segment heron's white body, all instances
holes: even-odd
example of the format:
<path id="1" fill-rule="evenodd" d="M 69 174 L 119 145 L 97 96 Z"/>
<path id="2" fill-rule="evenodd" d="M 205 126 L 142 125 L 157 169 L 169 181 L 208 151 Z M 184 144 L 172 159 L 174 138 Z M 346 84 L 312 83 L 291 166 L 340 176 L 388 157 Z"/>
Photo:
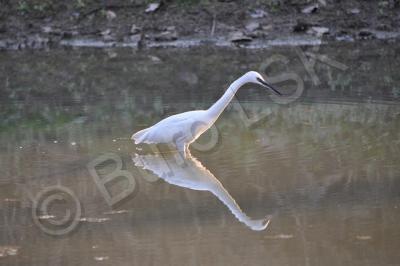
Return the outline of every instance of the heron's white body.
<path id="1" fill-rule="evenodd" d="M 254 71 L 250 71 L 232 83 L 221 98 L 207 110 L 203 110 L 191 111 L 173 115 L 148 128 L 138 131 L 132 137 L 136 144 L 143 143 L 173 143 L 179 151 L 186 153 L 189 145 L 193 142 L 203 133 L 212 126 L 229 103 L 231 101 L 238 89 L 247 83 L 254 83 L 259 84 L 258 79 L 263 78 L 260 74 Z"/>
<path id="2" fill-rule="evenodd" d="M 213 124 L 209 124 L 210 119 L 206 110 L 196 110 L 173 115 L 163 120 L 148 128 L 142 130 L 134 134 L 132 138 L 135 140 L 135 143 L 174 143 L 179 150 L 182 151 L 191 143 L 195 140 Z"/>

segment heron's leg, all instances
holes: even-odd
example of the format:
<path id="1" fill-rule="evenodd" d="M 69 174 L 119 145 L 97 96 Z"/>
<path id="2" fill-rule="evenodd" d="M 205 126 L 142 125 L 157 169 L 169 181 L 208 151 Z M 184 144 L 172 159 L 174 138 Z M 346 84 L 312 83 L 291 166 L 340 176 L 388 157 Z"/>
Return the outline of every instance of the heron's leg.
<path id="1" fill-rule="evenodd" d="M 184 157 L 185 159 L 187 156 L 186 151 L 187 147 L 186 149 L 186 144 L 183 142 L 178 142 L 177 141 L 176 146 L 178 150 L 180 154 L 181 153 Z"/>
<path id="2" fill-rule="evenodd" d="M 189 148 L 189 144 L 185 145 L 185 152 L 188 157 L 191 157 L 191 154 Z"/>

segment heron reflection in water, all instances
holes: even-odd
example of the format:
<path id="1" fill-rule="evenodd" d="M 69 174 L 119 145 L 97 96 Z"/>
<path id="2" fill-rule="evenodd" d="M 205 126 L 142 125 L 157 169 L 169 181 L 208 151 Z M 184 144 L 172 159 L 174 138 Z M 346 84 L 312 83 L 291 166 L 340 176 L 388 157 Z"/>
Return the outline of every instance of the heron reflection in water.
<path id="1" fill-rule="evenodd" d="M 224 203 L 236 218 L 250 228 L 250 229 L 260 231 L 266 229 L 270 221 L 268 217 L 263 219 L 253 219 L 247 216 L 241 209 L 234 199 L 215 176 L 194 157 L 189 153 L 185 156 L 178 152 L 174 153 L 140 155 L 136 154 L 132 157 L 134 164 L 138 167 L 150 171 L 170 184 L 195 190 L 208 191 L 215 195 L 218 199 Z"/>

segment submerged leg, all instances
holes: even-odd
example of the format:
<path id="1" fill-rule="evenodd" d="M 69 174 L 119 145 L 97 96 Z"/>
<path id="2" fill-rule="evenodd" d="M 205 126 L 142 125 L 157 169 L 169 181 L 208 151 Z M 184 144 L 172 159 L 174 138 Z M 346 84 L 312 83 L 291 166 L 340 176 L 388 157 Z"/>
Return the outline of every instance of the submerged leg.
<path id="1" fill-rule="evenodd" d="M 186 156 L 191 157 L 191 154 L 189 148 L 189 144 L 185 145 L 185 152 Z"/>
<path id="2" fill-rule="evenodd" d="M 177 148 L 180 154 L 181 153 L 185 159 L 186 157 L 187 159 L 187 152 L 186 154 L 187 149 L 187 145 L 185 143 L 181 142 L 177 142 L 176 145 Z"/>

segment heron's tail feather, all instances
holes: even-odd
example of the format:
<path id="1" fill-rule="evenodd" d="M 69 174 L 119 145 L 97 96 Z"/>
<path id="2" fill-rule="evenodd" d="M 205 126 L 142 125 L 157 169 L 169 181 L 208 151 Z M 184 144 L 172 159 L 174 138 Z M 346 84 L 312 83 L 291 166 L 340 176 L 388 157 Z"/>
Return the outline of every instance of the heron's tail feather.
<path id="1" fill-rule="evenodd" d="M 135 141 L 135 144 L 144 143 L 146 143 L 148 133 L 149 129 L 150 128 L 146 128 L 146 129 L 141 130 L 132 135 L 131 139 Z"/>

